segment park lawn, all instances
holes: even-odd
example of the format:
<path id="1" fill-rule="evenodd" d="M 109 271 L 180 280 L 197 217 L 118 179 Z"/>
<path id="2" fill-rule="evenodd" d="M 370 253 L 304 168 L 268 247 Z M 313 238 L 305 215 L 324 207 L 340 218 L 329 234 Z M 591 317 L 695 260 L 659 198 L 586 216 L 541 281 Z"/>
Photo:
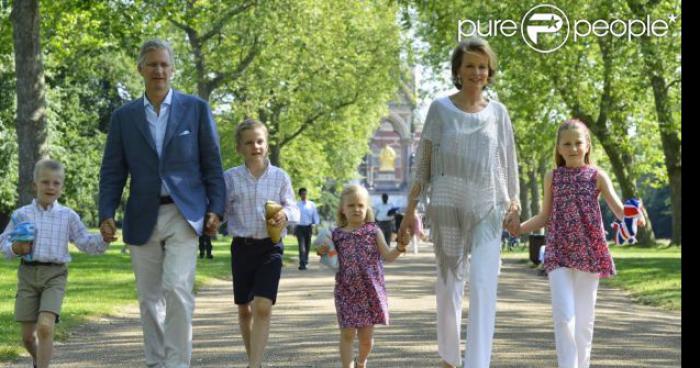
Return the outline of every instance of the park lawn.
<path id="1" fill-rule="evenodd" d="M 129 256 L 120 253 L 123 244 L 115 242 L 110 246 L 105 255 L 95 256 L 79 252 L 71 245 L 72 261 L 69 265 L 68 283 L 61 314 L 60 323 L 56 325 L 56 340 L 65 340 L 69 335 L 71 329 L 78 325 L 103 316 L 117 314 L 120 308 L 130 304 L 135 304 L 137 299 L 134 279 Z M 16 273 L 19 261 L 0 260 L 0 267 L 0 306 L 0 361 L 10 360 L 24 353 L 20 337 L 20 324 L 14 321 L 14 302 L 16 290 Z M 208 281 L 214 278 L 230 280 L 230 237 L 219 237 L 213 244 L 213 259 L 198 259 L 196 282 L 197 289 Z M 284 260 L 285 267 L 297 266 L 292 257 L 298 257 L 297 243 L 295 236 L 287 236 L 284 241 L 285 245 Z"/>
<path id="2" fill-rule="evenodd" d="M 605 285 L 622 288 L 628 291 L 633 299 L 643 304 L 657 306 L 669 310 L 677 311 L 681 309 L 681 248 L 676 246 L 670 247 L 657 247 L 647 248 L 624 246 L 626 247 L 610 247 L 618 273 L 615 277 L 602 281 Z"/>
<path id="3" fill-rule="evenodd" d="M 664 244 L 660 244 L 654 247 L 620 246 L 611 245 L 610 249 L 618 272 L 614 277 L 602 280 L 601 285 L 616 287 L 626 290 L 633 300 L 640 303 L 659 307 L 663 309 L 677 311 L 681 309 L 681 247 L 669 247 Z M 530 261 L 527 247 L 515 247 L 512 251 L 503 250 L 502 257 L 508 259 L 518 259 L 534 267 Z"/>

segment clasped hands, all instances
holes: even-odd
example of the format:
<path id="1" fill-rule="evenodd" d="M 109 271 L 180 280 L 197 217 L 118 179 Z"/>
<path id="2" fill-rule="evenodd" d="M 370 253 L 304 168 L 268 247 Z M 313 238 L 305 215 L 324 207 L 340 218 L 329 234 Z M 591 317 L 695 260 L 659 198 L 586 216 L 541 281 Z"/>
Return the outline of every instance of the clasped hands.
<path id="1" fill-rule="evenodd" d="M 406 214 L 401 223 L 397 236 L 397 242 L 405 247 L 409 242 L 411 237 L 415 232 L 414 226 L 415 220 L 413 214 Z M 510 233 L 515 236 L 520 235 L 520 209 L 516 206 L 511 206 L 504 217 L 503 226 Z"/>
<path id="2" fill-rule="evenodd" d="M 403 218 L 398 231 L 397 232 L 397 240 L 398 246 L 400 251 L 405 250 L 406 246 L 409 244 L 411 236 L 415 233 L 416 229 L 414 228 L 415 220 L 415 215 L 412 211 L 408 211 Z"/>
<path id="3" fill-rule="evenodd" d="M 106 218 L 100 225 L 100 232 L 102 236 L 104 242 L 110 243 L 117 240 L 117 227 L 115 222 L 113 218 Z M 218 215 L 212 212 L 208 212 L 205 217 L 205 221 L 204 232 L 207 235 L 212 236 L 216 235 L 220 225 L 220 220 Z"/>
<path id="4" fill-rule="evenodd" d="M 513 236 L 519 236 L 521 232 L 520 221 L 520 210 L 517 206 L 511 205 L 506 214 L 503 221 L 503 227 Z"/>

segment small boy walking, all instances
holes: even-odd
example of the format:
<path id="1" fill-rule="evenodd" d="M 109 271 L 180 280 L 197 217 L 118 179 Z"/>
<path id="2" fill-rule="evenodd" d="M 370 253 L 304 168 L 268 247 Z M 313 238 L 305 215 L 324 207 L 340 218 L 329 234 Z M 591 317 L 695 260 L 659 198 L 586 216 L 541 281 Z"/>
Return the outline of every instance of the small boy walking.
<path id="1" fill-rule="evenodd" d="M 23 344 L 33 359 L 33 367 L 48 368 L 53 351 L 54 324 L 58 322 L 67 280 L 67 265 L 71 260 L 67 244 L 72 241 L 81 251 L 93 254 L 104 253 L 108 245 L 99 234 L 90 234 L 77 213 L 70 208 L 60 205 L 57 201 L 63 190 L 65 174 L 64 166 L 60 162 L 49 159 L 43 159 L 35 163 L 33 185 L 36 195 L 32 203 L 15 210 L 12 215 L 13 219 L 0 236 L 0 249 L 7 259 L 21 258 L 18 273 L 17 295 L 15 302 L 15 319 L 22 324 L 21 332 Z M 29 224 L 25 228 L 34 228 L 32 242 L 16 237 L 20 224 Z"/>

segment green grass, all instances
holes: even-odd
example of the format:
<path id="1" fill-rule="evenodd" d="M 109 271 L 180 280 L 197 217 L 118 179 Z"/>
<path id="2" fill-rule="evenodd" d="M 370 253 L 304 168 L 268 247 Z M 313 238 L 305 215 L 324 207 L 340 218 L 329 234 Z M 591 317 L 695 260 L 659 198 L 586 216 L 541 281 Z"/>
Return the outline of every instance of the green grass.
<path id="1" fill-rule="evenodd" d="M 633 299 L 641 303 L 661 307 L 668 310 L 681 310 L 681 247 L 654 247 L 650 248 L 630 247 L 610 247 L 618 273 L 615 277 L 603 281 L 604 285 L 623 288 L 629 292 Z"/>
<path id="2" fill-rule="evenodd" d="M 661 243 L 656 247 L 616 246 L 609 246 L 618 272 L 614 277 L 602 280 L 602 285 L 616 287 L 626 290 L 635 301 L 643 304 L 655 306 L 668 310 L 676 311 L 681 309 L 681 247 L 668 247 L 665 243 Z M 529 260 L 528 247 L 515 247 L 512 251 L 503 250 L 502 258 L 522 260 L 523 263 L 532 265 Z"/>
<path id="3" fill-rule="evenodd" d="M 520 245 L 515 246 L 509 250 L 506 248 L 502 248 L 501 253 L 501 257 L 505 259 L 518 259 L 523 260 L 523 262 L 527 261 L 529 255 L 528 251 L 527 242 L 521 242 Z"/>
<path id="4" fill-rule="evenodd" d="M 104 256 L 94 256 L 81 253 L 71 246 L 72 261 L 69 265 L 68 283 L 61 314 L 61 321 L 56 327 L 56 340 L 63 340 L 68 337 L 71 329 L 78 325 L 101 316 L 116 314 L 119 309 L 129 304 L 135 304 L 137 299 L 134 279 L 129 256 L 120 253 L 123 244 L 114 242 Z M 24 351 L 20 341 L 20 324 L 14 321 L 14 302 L 17 282 L 16 273 L 19 262 L 2 260 L 0 264 L 0 306 L 0 361 L 6 361 L 15 358 Z M 230 280 L 230 237 L 219 237 L 213 244 L 213 259 L 198 259 L 196 282 L 196 289 L 214 278 Z M 291 258 L 299 256 L 295 236 L 287 236 L 285 240 L 284 265 L 288 267 L 297 265 Z"/>

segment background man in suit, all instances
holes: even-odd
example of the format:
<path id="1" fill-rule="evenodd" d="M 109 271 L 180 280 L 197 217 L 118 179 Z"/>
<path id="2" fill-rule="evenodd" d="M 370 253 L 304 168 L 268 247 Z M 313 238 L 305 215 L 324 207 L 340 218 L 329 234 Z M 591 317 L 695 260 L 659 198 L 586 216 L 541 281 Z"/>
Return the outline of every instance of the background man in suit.
<path id="1" fill-rule="evenodd" d="M 105 241 L 117 239 L 114 218 L 126 181 L 130 175 L 130 190 L 123 223 L 123 239 L 130 247 L 132 265 L 135 275 L 144 336 L 145 359 L 147 367 L 189 367 L 192 348 L 192 317 L 194 309 L 194 284 L 198 236 L 203 232 L 212 235 L 216 233 L 223 215 L 225 189 L 218 137 L 210 108 L 203 99 L 173 90 L 169 85 L 174 70 L 172 50 L 167 42 L 152 40 L 143 43 L 138 60 L 138 70 L 144 79 L 145 95 L 126 104 L 113 112 L 101 167 L 99 201 L 100 230 Z"/>

